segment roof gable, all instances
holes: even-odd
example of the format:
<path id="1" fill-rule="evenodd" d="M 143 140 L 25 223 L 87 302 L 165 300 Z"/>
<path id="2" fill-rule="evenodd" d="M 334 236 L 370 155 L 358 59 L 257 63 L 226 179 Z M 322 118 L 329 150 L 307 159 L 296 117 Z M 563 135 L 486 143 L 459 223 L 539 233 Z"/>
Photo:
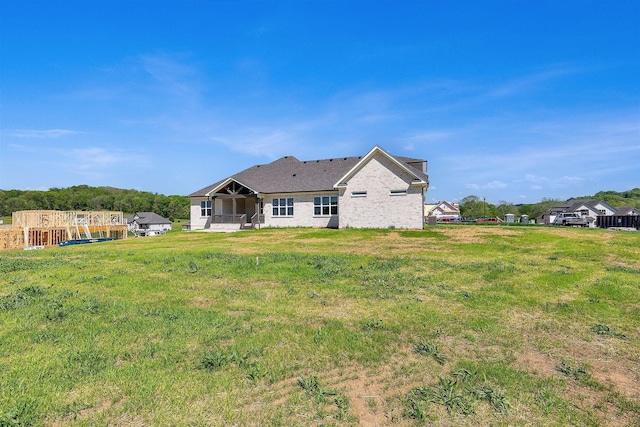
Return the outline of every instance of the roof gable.
<path id="1" fill-rule="evenodd" d="M 412 167 L 405 162 L 396 157 L 392 156 L 380 147 L 376 145 L 370 151 L 333 185 L 333 188 L 344 187 L 346 182 L 352 177 L 377 154 L 381 154 L 386 157 L 410 175 L 414 177 L 412 184 L 424 185 L 428 185 L 428 176 Z"/>
<path id="2" fill-rule="evenodd" d="M 586 207 L 595 211 L 598 211 L 600 206 L 613 212 L 616 212 L 616 208 L 601 200 L 593 199 L 572 199 L 567 202 L 572 207 L 580 205 L 584 205 Z"/>
<path id="3" fill-rule="evenodd" d="M 451 211 L 459 211 L 459 209 L 454 206 L 450 203 L 446 201 L 441 201 L 437 206 L 443 209 L 447 209 Z"/>

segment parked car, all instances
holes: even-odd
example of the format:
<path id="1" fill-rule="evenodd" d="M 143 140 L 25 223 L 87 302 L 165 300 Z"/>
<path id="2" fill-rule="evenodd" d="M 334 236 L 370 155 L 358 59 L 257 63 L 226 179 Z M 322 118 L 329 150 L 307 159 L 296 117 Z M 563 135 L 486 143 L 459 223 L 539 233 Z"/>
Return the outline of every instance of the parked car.
<path id="1" fill-rule="evenodd" d="M 557 215 L 552 224 L 553 225 L 571 226 L 578 227 L 586 227 L 589 225 L 589 221 L 587 218 L 583 218 L 579 213 L 575 212 L 562 212 Z"/>
<path id="2" fill-rule="evenodd" d="M 457 218 L 440 218 L 439 217 L 438 222 L 444 222 L 448 223 L 455 222 L 460 222 L 460 219 L 456 217 Z"/>
<path id="3" fill-rule="evenodd" d="M 477 222 L 504 222 L 502 219 L 495 217 L 490 218 L 484 217 L 477 219 Z"/>

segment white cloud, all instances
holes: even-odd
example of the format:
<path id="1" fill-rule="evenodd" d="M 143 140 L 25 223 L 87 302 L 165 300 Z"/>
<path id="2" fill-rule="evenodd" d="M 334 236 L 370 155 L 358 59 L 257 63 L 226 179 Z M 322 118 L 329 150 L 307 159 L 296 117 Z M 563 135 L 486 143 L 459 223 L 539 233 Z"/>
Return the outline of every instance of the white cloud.
<path id="1" fill-rule="evenodd" d="M 497 189 L 504 188 L 508 187 L 508 185 L 501 181 L 496 180 L 483 184 L 465 184 L 465 187 L 471 189 L 477 190 L 482 189 Z"/>
<path id="2" fill-rule="evenodd" d="M 83 134 L 85 132 L 75 131 L 76 130 L 60 129 L 37 130 L 29 129 L 18 129 L 11 132 L 11 135 L 18 138 L 28 138 L 55 139 L 73 135 Z"/>
<path id="3" fill-rule="evenodd" d="M 543 83 L 555 79 L 571 74 L 576 74 L 579 70 L 574 68 L 561 66 L 521 77 L 508 81 L 488 91 L 485 95 L 490 98 L 515 96 L 535 89 Z"/>
<path id="4" fill-rule="evenodd" d="M 454 134 L 450 131 L 439 130 L 437 131 L 428 131 L 420 132 L 404 139 L 408 141 L 412 141 L 429 142 L 438 141 L 449 138 Z"/>
<path id="5" fill-rule="evenodd" d="M 144 71 L 154 79 L 159 84 L 158 88 L 176 95 L 191 97 L 197 96 L 199 90 L 197 82 L 198 74 L 196 69 L 186 64 L 179 55 L 156 54 L 150 55 L 141 55 L 138 59 Z"/>

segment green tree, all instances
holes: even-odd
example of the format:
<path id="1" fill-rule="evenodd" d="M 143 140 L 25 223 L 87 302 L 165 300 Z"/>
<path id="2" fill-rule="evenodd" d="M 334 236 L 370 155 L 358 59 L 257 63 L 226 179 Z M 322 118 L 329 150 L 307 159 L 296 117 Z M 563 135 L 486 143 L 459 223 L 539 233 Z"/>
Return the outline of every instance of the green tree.
<path id="1" fill-rule="evenodd" d="M 497 216 L 504 220 L 506 214 L 512 214 L 516 217 L 521 216 L 519 207 L 514 205 L 515 204 L 505 201 L 500 201 L 498 205 L 496 206 Z"/>

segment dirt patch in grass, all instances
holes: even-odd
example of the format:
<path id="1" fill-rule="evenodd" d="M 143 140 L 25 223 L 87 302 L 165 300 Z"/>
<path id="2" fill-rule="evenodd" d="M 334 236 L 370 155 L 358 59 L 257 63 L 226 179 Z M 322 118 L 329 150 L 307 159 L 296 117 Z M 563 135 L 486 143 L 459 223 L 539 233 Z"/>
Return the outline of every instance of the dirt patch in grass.
<path id="1" fill-rule="evenodd" d="M 74 423 L 77 421 L 88 420 L 109 409 L 116 409 L 124 405 L 125 399 L 121 399 L 113 402 L 111 399 L 105 399 L 92 406 L 81 410 L 77 413 L 62 420 L 56 420 L 49 424 L 52 427 L 63 427 Z"/>
<path id="2" fill-rule="evenodd" d="M 542 378 L 548 378 L 552 376 L 556 373 L 554 362 L 547 356 L 535 350 L 529 350 L 524 353 L 517 355 L 517 365 L 528 372 L 530 372 Z"/>
<path id="3" fill-rule="evenodd" d="M 189 304 L 189 306 L 199 308 L 208 308 L 214 305 L 216 301 L 212 299 L 205 297 L 195 297 Z"/>
<path id="4" fill-rule="evenodd" d="M 364 426 L 378 426 L 384 423 L 385 419 L 383 409 L 378 407 L 377 401 L 381 399 L 380 386 L 368 378 L 363 380 L 359 378 L 344 385 L 347 389 L 347 395 L 352 405 L 352 413 L 357 416 L 359 421 L 359 425 Z"/>
<path id="5" fill-rule="evenodd" d="M 596 390 L 589 387 L 583 386 L 572 380 L 568 380 L 567 388 L 563 397 L 582 413 L 587 415 L 591 422 L 596 425 L 609 426 L 637 426 L 640 419 L 639 414 L 626 410 L 621 410 L 616 403 L 610 397 L 610 393 L 605 390 Z"/>
<path id="6" fill-rule="evenodd" d="M 636 265 L 633 265 L 629 263 L 625 262 L 619 260 L 619 257 L 614 254 L 608 254 L 607 257 L 607 264 L 610 266 L 622 267 L 626 268 L 635 269 L 640 269 L 640 266 Z"/>
<path id="7" fill-rule="evenodd" d="M 454 243 L 479 243 L 484 242 L 483 238 L 487 236 L 501 236 L 503 237 L 520 235 L 520 232 L 503 227 L 486 227 L 464 226 L 459 227 L 448 227 L 444 229 L 443 234 Z"/>
<path id="8" fill-rule="evenodd" d="M 409 253 L 422 252 L 429 241 L 433 240 L 432 233 L 424 232 L 424 238 L 416 231 L 419 238 L 406 239 L 401 236 L 401 231 L 391 231 L 364 237 L 356 235 L 347 239 L 335 237 L 336 230 L 327 230 L 331 235 L 326 238 L 318 237 L 308 237 L 300 238 L 300 236 L 309 233 L 309 229 L 282 230 L 287 234 L 287 246 L 289 250 L 294 250 L 305 253 L 322 252 L 328 251 L 361 255 L 369 255 L 379 253 L 394 255 L 405 255 Z M 256 234 L 252 236 L 245 235 L 240 238 L 229 237 L 226 242 L 236 242 L 240 244 L 231 246 L 230 251 L 237 254 L 259 254 L 271 251 L 272 246 L 280 250 L 281 242 L 267 243 L 264 234 Z M 249 242 L 259 243 L 259 246 L 245 245 Z M 345 234 L 349 232 L 345 230 Z"/>
<path id="9" fill-rule="evenodd" d="M 622 366 L 617 361 L 598 361 L 592 362 L 593 369 L 592 374 L 593 378 L 600 383 L 613 388 L 627 398 L 639 404 L 640 404 L 640 382 L 639 375 L 637 371 L 638 367 L 636 365 L 636 372 L 633 372 L 631 368 Z"/>
<path id="10" fill-rule="evenodd" d="M 371 427 L 376 426 L 399 426 L 406 425 L 399 419 L 392 421 L 390 414 L 394 412 L 401 412 L 400 398 L 413 388 L 421 384 L 411 381 L 407 383 L 408 377 L 402 375 L 403 368 L 415 364 L 413 354 L 408 357 L 402 357 L 396 362 L 374 371 L 355 367 L 351 368 L 335 369 L 322 375 L 322 379 L 328 386 L 345 394 L 349 401 L 349 413 L 357 417 L 359 426 Z M 422 366 L 425 361 L 421 361 Z"/>

